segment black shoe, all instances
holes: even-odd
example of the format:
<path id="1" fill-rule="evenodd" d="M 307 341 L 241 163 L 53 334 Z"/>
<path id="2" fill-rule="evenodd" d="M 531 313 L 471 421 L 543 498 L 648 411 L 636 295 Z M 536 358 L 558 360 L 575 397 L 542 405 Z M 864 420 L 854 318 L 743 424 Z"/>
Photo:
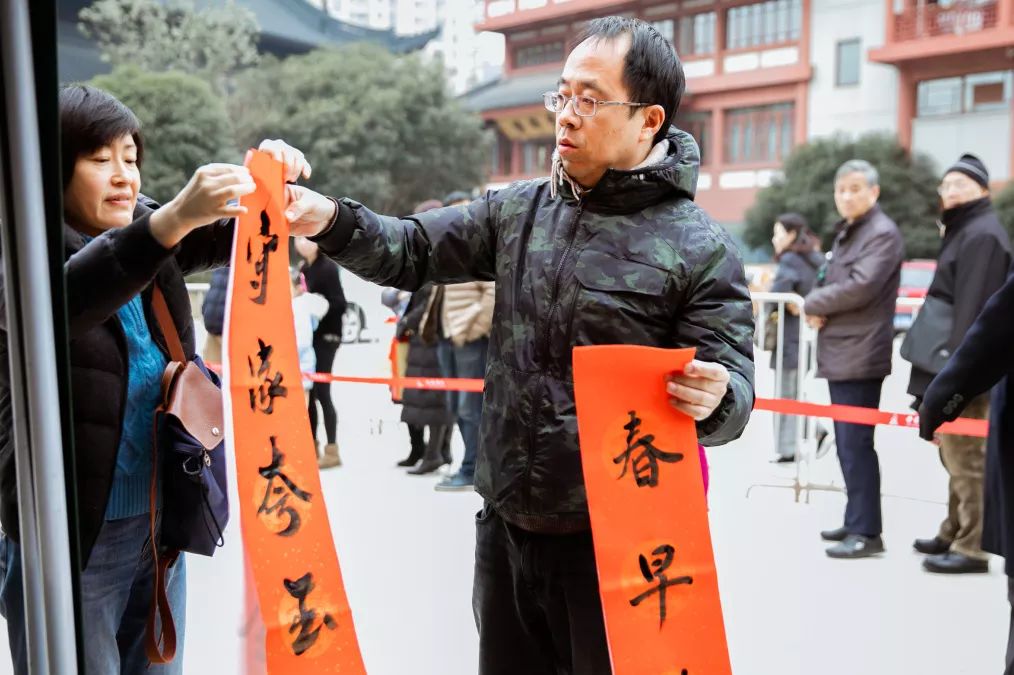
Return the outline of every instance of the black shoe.
<path id="1" fill-rule="evenodd" d="M 832 530 L 821 531 L 820 535 L 823 540 L 828 541 L 840 542 L 845 540 L 849 534 L 847 529 L 844 527 L 843 527 Z"/>
<path id="2" fill-rule="evenodd" d="M 989 560 L 980 560 L 952 551 L 938 555 L 932 555 L 924 559 L 922 565 L 928 572 L 947 574 L 989 573 Z"/>
<path id="3" fill-rule="evenodd" d="M 421 459 L 422 453 L 416 454 L 412 453 L 405 459 L 397 463 L 397 467 L 413 467 Z"/>
<path id="4" fill-rule="evenodd" d="M 928 555 L 940 555 L 946 553 L 950 550 L 950 543 L 937 536 L 930 539 L 916 539 L 913 544 L 913 547 L 917 552 Z"/>
<path id="5" fill-rule="evenodd" d="M 408 474 L 413 475 L 423 475 L 430 474 L 438 470 L 447 463 L 442 457 L 435 459 L 425 459 L 416 467 L 407 471 Z"/>
<path id="6" fill-rule="evenodd" d="M 856 559 L 874 556 L 884 552 L 884 545 L 881 537 L 867 537 L 862 535 L 850 534 L 841 542 L 827 549 L 826 552 L 829 557 L 839 559 Z"/>
<path id="7" fill-rule="evenodd" d="M 776 464 L 782 464 L 793 463 L 797 460 L 795 456 L 783 456 L 779 455 L 779 456 L 771 460 L 771 463 Z"/>

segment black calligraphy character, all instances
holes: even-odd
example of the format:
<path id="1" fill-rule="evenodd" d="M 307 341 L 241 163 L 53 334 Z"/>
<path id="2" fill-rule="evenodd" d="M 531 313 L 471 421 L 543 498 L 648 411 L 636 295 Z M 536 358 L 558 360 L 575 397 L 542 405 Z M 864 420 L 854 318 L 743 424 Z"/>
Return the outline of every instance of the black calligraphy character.
<path id="1" fill-rule="evenodd" d="M 268 263 L 270 254 L 278 250 L 279 240 L 278 235 L 270 233 L 270 221 L 265 210 L 260 215 L 261 221 L 259 235 L 262 241 L 261 254 L 254 264 L 254 272 L 260 278 L 250 281 L 251 287 L 255 290 L 259 290 L 259 294 L 251 300 L 258 304 L 264 305 L 267 297 L 268 271 Z M 246 257 L 247 263 L 253 262 L 252 245 L 248 239 Z"/>
<path id="2" fill-rule="evenodd" d="M 294 581 L 287 579 L 282 580 L 287 591 L 293 598 L 298 599 L 298 613 L 293 619 L 289 629 L 290 634 L 300 631 L 292 645 L 294 655 L 300 656 L 313 646 L 318 638 L 321 629 L 325 626 L 332 631 L 337 629 L 337 621 L 328 613 L 324 613 L 319 625 L 317 621 L 317 609 L 307 608 L 307 597 L 314 589 L 312 573 L 308 573 Z"/>
<path id="3" fill-rule="evenodd" d="M 255 369 L 254 359 L 248 356 L 248 366 L 251 377 L 261 378 L 261 382 L 255 387 L 248 389 L 251 410 L 257 412 L 259 403 L 261 412 L 270 415 L 274 412 L 274 399 L 280 397 L 287 398 L 287 387 L 281 385 L 284 377 L 280 371 L 273 374 L 270 373 L 271 367 L 271 356 L 273 352 L 273 346 L 258 338 L 259 349 L 256 355 L 260 365 Z"/>
<path id="4" fill-rule="evenodd" d="M 659 462 L 674 463 L 682 461 L 685 456 L 681 453 L 671 453 L 660 450 L 654 444 L 655 436 L 651 434 L 643 435 L 635 441 L 635 437 L 640 434 L 641 419 L 636 416 L 636 411 L 629 411 L 630 420 L 624 427 L 627 431 L 627 447 L 622 453 L 613 459 L 614 464 L 623 463 L 623 469 L 618 479 L 622 479 L 626 475 L 632 461 L 636 485 L 640 487 L 657 487 L 659 478 Z M 634 456 L 635 451 L 639 449 L 640 453 Z"/>
<path id="5" fill-rule="evenodd" d="M 631 606 L 635 607 L 655 593 L 659 593 L 659 600 L 660 630 L 665 622 L 667 613 L 666 598 L 666 591 L 668 587 L 681 584 L 693 584 L 693 579 L 689 576 L 682 576 L 670 581 L 665 573 L 672 564 L 675 550 L 673 546 L 665 544 L 656 548 L 652 553 L 655 558 L 649 563 L 647 559 L 643 554 L 639 556 L 640 571 L 647 582 L 658 580 L 658 586 L 650 589 L 629 601 Z"/>
<path id="6" fill-rule="evenodd" d="M 258 468 L 259 474 L 268 481 L 262 502 L 257 513 L 272 514 L 276 513 L 285 514 L 288 518 L 288 525 L 277 534 L 284 537 L 292 536 L 299 531 L 301 524 L 301 518 L 298 512 L 288 501 L 290 496 L 294 496 L 304 502 L 309 503 L 312 495 L 298 487 L 286 474 L 281 471 L 285 457 L 276 444 L 277 437 L 271 435 L 272 460 L 270 466 Z M 274 503 L 269 504 L 270 499 L 275 499 Z M 282 484 L 275 485 L 276 479 Z"/>

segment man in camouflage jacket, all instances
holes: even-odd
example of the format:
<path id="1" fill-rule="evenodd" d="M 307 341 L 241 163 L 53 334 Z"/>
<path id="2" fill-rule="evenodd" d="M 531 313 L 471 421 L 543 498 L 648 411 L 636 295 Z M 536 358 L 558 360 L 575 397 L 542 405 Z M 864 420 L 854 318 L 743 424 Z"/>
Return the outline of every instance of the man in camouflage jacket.
<path id="1" fill-rule="evenodd" d="M 741 260 L 731 238 L 693 203 L 700 155 L 692 136 L 669 126 L 683 88 L 682 68 L 671 45 L 644 22 L 612 17 L 591 22 L 587 39 L 570 54 L 558 92 L 547 94 L 547 107 L 557 111 L 558 156 L 552 177 L 518 182 L 463 206 L 440 209 L 402 219 L 382 216 L 349 199 L 329 200 L 295 186 L 287 213 L 294 229 L 310 235 L 343 267 L 378 284 L 413 290 L 426 282 L 496 281 L 496 296 L 485 389 L 481 439 L 475 486 L 487 503 L 478 516 L 473 606 L 480 635 L 480 673 L 610 673 L 580 457 L 571 360 L 574 346 L 618 343 L 666 347 L 697 347 L 697 360 L 667 387 L 673 406 L 696 419 L 700 441 L 707 446 L 726 443 L 740 436 L 753 406 L 752 307 Z M 632 81 L 632 61 L 641 74 Z"/>

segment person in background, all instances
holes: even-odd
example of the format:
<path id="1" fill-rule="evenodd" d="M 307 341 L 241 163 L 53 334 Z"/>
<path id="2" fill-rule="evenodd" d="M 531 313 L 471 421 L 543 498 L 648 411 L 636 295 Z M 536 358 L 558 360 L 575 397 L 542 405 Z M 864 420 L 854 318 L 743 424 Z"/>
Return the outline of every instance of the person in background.
<path id="1" fill-rule="evenodd" d="M 991 204 L 988 170 L 976 156 L 965 153 L 946 171 L 938 189 L 943 205 L 941 220 L 943 236 L 936 270 L 923 307 L 907 335 L 902 351 L 913 363 L 908 390 L 916 399 L 916 409 L 935 375 L 958 347 L 990 297 L 1003 285 L 1012 261 L 1010 239 Z M 922 566 L 931 573 L 988 573 L 988 557 L 982 548 L 983 518 L 983 482 L 986 458 L 986 439 L 946 434 L 940 437 L 939 450 L 941 461 L 949 476 L 947 515 L 934 538 L 915 540 L 914 550 L 927 555 Z M 982 419 L 989 418 L 989 393 L 982 393 L 965 404 L 964 417 Z"/>
<path id="2" fill-rule="evenodd" d="M 818 376 L 828 379 L 831 403 L 878 409 L 883 382 L 893 367 L 893 323 L 905 245 L 898 227 L 877 203 L 880 195 L 879 172 L 865 160 L 848 160 L 837 170 L 834 188 L 835 203 L 842 220 L 836 225 L 837 233 L 829 261 L 818 275 L 818 286 L 806 296 L 804 309 L 808 322 L 818 332 L 817 351 Z M 823 540 L 837 542 L 826 551 L 831 558 L 849 559 L 869 557 L 883 552 L 879 461 L 874 445 L 874 426 L 834 422 L 836 446 L 848 494 L 843 527 L 821 532 Z"/>
<path id="3" fill-rule="evenodd" d="M 316 244 L 303 237 L 296 237 L 295 248 L 305 262 L 301 269 L 308 292 L 324 296 L 329 308 L 313 333 L 313 347 L 316 363 L 316 372 L 327 374 L 332 373 L 334 361 L 342 340 L 342 321 L 347 305 L 340 279 L 339 267 L 329 257 L 320 255 Z M 320 468 L 330 468 L 342 465 L 337 437 L 337 415 L 332 396 L 332 386 L 330 382 L 313 382 L 308 405 L 310 422 L 318 452 Z M 322 414 L 326 444 L 321 452 L 318 438 L 318 405 Z"/>
<path id="4" fill-rule="evenodd" d="M 985 475 L 985 489 L 982 546 L 984 550 L 1004 557 L 1008 600 L 1011 609 L 1004 675 L 1014 675 L 1014 405 L 1014 320 L 1014 272 L 1001 288 L 990 298 L 956 350 L 925 391 L 919 410 L 920 436 L 927 441 L 941 442 L 937 431 L 942 424 L 957 419 L 976 398 L 992 389 Z"/>
<path id="5" fill-rule="evenodd" d="M 432 473 L 451 462 L 448 440 L 454 425 L 454 416 L 447 408 L 447 397 L 445 391 L 408 388 L 402 394 L 402 421 L 408 425 L 413 448 L 425 447 L 419 464 L 407 472 L 413 475 L 424 475 Z M 426 284 L 413 293 L 405 312 L 398 324 L 396 337 L 410 341 L 406 369 L 406 377 L 440 378 L 441 372 L 435 342 L 426 343 L 420 331 L 421 322 L 434 287 L 432 284 Z M 423 442 L 422 431 L 428 427 L 428 438 Z"/>
<path id="6" fill-rule="evenodd" d="M 804 217 L 795 213 L 786 213 L 779 216 L 774 224 L 772 242 L 778 267 L 770 291 L 781 293 L 794 293 L 804 297 L 812 290 L 819 270 L 825 260 L 819 249 L 819 239 L 810 229 Z M 798 307 L 787 303 L 783 326 L 784 343 L 782 351 L 781 398 L 794 399 L 798 397 L 798 369 L 800 320 Z M 797 424 L 801 424 L 801 418 L 795 416 L 775 415 L 776 463 L 788 463 L 796 460 Z M 770 367 L 776 371 L 777 350 L 772 350 Z M 765 333 L 774 332 L 774 338 L 777 342 L 777 323 L 773 323 Z"/>
<path id="7" fill-rule="evenodd" d="M 228 267 L 224 267 L 213 270 L 208 291 L 202 304 L 202 314 L 206 335 L 203 358 L 207 363 L 221 364 L 223 359 L 222 339 L 224 328 L 225 313 L 230 271 Z"/>
<path id="8" fill-rule="evenodd" d="M 317 373 L 316 352 L 314 344 L 314 334 L 319 324 L 329 309 L 328 302 L 322 295 L 308 292 L 305 287 L 305 281 L 300 271 L 295 268 L 290 268 L 290 283 L 296 342 L 301 373 Z M 302 381 L 305 398 L 309 404 L 313 382 L 304 378 Z"/>
<path id="9" fill-rule="evenodd" d="M 443 377 L 448 378 L 481 379 L 485 377 L 486 364 L 495 295 L 495 283 L 486 281 L 474 281 L 436 287 L 423 319 L 424 338 L 431 336 L 438 342 L 438 356 Z M 464 445 L 464 457 L 457 473 L 442 480 L 434 488 L 439 491 L 458 491 L 473 490 L 474 475 L 479 442 L 483 399 L 482 393 L 459 391 L 447 391 L 449 410 L 456 418 Z M 446 198 L 445 205 L 463 207 L 472 201 L 466 192 L 453 192 Z"/>

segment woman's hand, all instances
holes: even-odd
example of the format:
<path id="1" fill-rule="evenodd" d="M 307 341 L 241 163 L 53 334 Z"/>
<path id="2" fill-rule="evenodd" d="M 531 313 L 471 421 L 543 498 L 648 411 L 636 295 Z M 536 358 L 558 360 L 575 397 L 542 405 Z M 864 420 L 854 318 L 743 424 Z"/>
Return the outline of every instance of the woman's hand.
<path id="1" fill-rule="evenodd" d="M 193 230 L 222 218 L 231 218 L 246 213 L 247 209 L 237 204 L 228 204 L 232 200 L 236 200 L 255 191 L 256 185 L 247 167 L 227 164 L 209 164 L 199 168 L 184 188 L 171 200 L 151 216 L 150 223 L 152 234 L 165 248 L 172 248 Z"/>

